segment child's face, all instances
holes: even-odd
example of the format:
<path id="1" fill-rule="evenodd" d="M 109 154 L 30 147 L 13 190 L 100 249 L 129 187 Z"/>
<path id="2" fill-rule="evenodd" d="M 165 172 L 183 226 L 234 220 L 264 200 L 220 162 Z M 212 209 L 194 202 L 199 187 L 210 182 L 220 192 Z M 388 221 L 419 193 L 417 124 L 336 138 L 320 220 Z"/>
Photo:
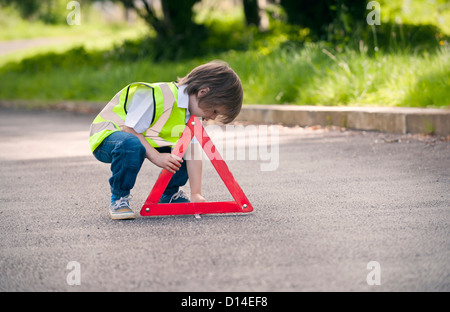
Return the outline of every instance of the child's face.
<path id="1" fill-rule="evenodd" d="M 202 96 L 208 92 L 210 90 L 206 89 L 200 89 L 198 93 L 189 95 L 189 110 L 191 114 L 191 115 L 195 115 L 207 121 L 210 119 L 214 121 L 219 114 L 219 113 L 217 109 L 213 109 L 212 111 L 208 110 L 205 110 L 199 107 L 198 98 Z"/>

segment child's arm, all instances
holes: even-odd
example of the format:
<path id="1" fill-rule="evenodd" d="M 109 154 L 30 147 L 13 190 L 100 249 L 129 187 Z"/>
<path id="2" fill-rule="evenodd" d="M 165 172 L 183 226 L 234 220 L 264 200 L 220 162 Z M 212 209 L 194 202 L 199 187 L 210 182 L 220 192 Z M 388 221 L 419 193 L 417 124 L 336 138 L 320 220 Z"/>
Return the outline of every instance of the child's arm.
<path id="1" fill-rule="evenodd" d="M 134 129 L 127 126 L 123 126 L 122 131 L 125 132 L 130 133 L 138 137 L 141 142 L 146 150 L 146 158 L 159 167 L 167 170 L 172 173 L 175 173 L 175 171 L 178 171 L 181 166 L 182 159 L 175 155 L 168 153 L 159 153 L 156 149 L 151 146 L 142 134 L 136 132 Z"/>
<path id="2" fill-rule="evenodd" d="M 200 144 L 191 144 L 186 152 L 190 153 L 190 158 L 186 163 L 189 179 L 191 191 L 191 195 L 190 200 L 192 202 L 204 202 L 207 200 L 201 195 L 202 175 L 202 162 L 201 155 L 202 152 Z"/>

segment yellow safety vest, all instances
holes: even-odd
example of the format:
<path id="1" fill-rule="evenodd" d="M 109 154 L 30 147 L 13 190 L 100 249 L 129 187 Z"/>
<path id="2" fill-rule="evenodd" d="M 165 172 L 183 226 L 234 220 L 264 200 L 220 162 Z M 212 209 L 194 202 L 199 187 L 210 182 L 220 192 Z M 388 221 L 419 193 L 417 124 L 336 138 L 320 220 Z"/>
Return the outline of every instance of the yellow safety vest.
<path id="1" fill-rule="evenodd" d="M 178 108 L 178 87 L 174 82 L 168 83 L 147 83 L 137 82 L 130 84 L 117 93 L 113 98 L 96 117 L 91 125 L 90 130 L 89 144 L 92 152 L 94 152 L 104 139 L 114 132 L 119 131 L 124 125 L 127 113 L 127 106 L 131 101 L 136 91 L 140 88 L 148 89 L 152 94 L 153 98 L 153 102 L 148 105 L 154 105 L 153 116 L 152 121 L 150 126 L 143 134 L 146 139 L 153 147 L 174 146 L 178 140 L 185 126 L 186 108 Z"/>

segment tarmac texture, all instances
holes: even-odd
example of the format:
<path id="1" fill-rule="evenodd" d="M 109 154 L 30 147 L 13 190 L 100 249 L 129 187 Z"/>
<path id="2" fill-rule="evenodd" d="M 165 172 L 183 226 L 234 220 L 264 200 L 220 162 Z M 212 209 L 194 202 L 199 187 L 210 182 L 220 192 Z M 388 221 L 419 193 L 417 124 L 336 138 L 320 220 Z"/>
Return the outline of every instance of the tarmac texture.
<path id="1" fill-rule="evenodd" d="M 0 291 L 231 291 L 235 292 L 292 291 L 450 291 L 450 144 L 446 138 L 416 135 L 353 131 L 332 127 L 276 127 L 273 150 L 276 166 L 267 172 L 260 169 L 268 161 L 261 152 L 255 159 L 227 160 L 228 166 L 256 210 L 249 215 L 145 218 L 126 221 L 115 221 L 108 218 L 110 166 L 99 162 L 90 154 L 87 142 L 89 126 L 95 116 L 63 112 L 29 111 L 0 108 Z M 139 175 L 133 194 L 132 207 L 138 214 L 159 173 L 159 169 L 146 160 Z M 203 195 L 210 201 L 230 200 L 229 194 L 210 164 L 205 160 L 203 178 Z M 79 285 L 69 285 L 74 263 L 79 265 Z M 373 261 L 380 266 L 376 273 L 368 264 Z M 374 274 L 380 285 L 370 285 Z M 212 132 L 220 132 L 220 128 L 211 128 Z M 247 147 L 250 156 L 251 140 Z"/>

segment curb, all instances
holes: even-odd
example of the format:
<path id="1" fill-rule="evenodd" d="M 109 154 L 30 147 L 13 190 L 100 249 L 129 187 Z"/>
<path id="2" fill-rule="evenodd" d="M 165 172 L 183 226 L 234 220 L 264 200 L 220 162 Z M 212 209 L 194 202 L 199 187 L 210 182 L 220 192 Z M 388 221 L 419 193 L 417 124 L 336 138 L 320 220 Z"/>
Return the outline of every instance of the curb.
<path id="1" fill-rule="evenodd" d="M 416 108 L 392 107 L 344 107 L 277 105 L 258 105 L 243 105 L 242 109 L 236 120 L 262 124 L 280 124 L 286 126 L 301 126 L 301 127 L 318 125 L 323 126 L 336 126 L 355 130 L 372 131 L 406 134 L 431 134 L 443 136 L 450 136 L 450 109 Z M 0 100 L 0 107 L 26 109 L 52 109 L 70 111 L 79 113 L 96 114 L 104 107 L 106 102 L 64 101 L 52 101 Z"/>
<path id="2" fill-rule="evenodd" d="M 50 100 L 46 101 L 34 100 L 6 100 L 0 99 L 0 107 L 6 108 L 17 109 L 29 109 L 52 110 L 60 110 L 79 113 L 88 114 L 98 114 L 106 104 L 108 102 L 99 102 L 77 101 L 54 101 Z"/>
<path id="3" fill-rule="evenodd" d="M 450 135 L 450 109 L 415 108 L 393 107 L 341 107 L 307 106 L 269 105 L 244 105 L 237 120 L 257 123 L 274 124 L 281 124 L 287 126 L 312 126 L 316 125 L 325 126 L 337 126 L 355 130 L 375 131 L 406 134 L 406 133 L 417 134 L 432 134 L 446 136 Z"/>

